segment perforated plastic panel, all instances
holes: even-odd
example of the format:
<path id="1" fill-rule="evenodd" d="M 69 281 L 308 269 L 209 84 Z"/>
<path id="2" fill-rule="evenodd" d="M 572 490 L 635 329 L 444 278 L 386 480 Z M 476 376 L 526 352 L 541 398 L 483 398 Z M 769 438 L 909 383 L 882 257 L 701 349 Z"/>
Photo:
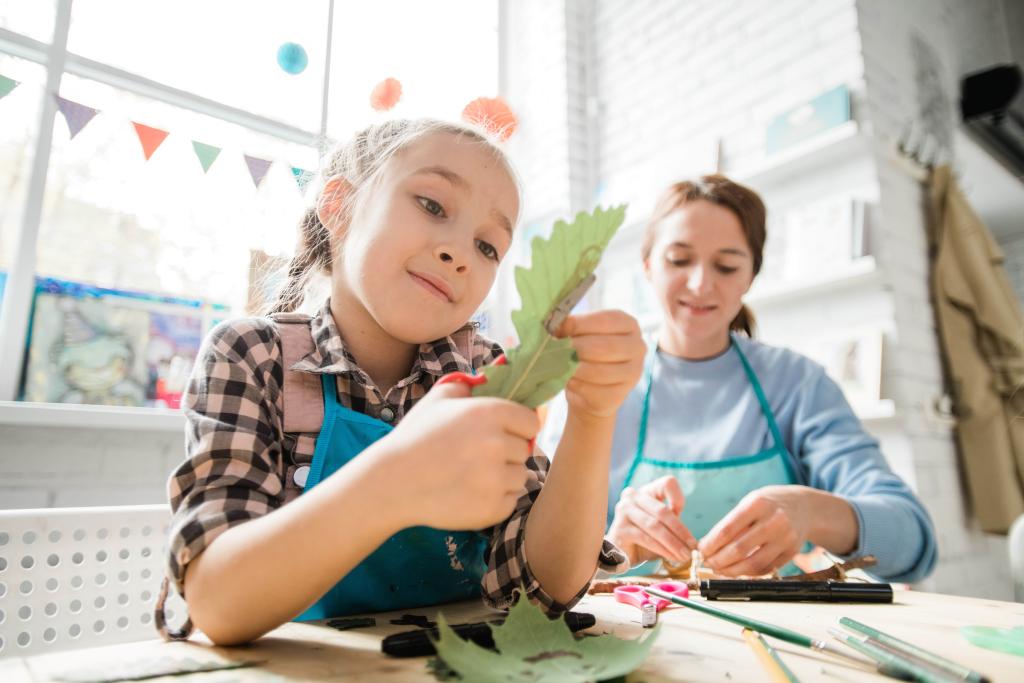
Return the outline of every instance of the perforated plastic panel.
<path id="1" fill-rule="evenodd" d="M 18 510 L 0 511 L 0 658 L 158 637 L 152 619 L 153 606 L 163 573 L 163 551 L 170 514 L 166 505 Z M 169 621 L 174 624 L 173 613 L 181 613 L 182 603 L 176 596 L 169 604 Z"/>

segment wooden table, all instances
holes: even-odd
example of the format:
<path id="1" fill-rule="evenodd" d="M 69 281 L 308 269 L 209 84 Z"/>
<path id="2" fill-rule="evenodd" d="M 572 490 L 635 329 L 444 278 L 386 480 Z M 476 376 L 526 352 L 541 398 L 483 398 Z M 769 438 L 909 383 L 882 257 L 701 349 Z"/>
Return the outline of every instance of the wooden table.
<path id="1" fill-rule="evenodd" d="M 384 635 L 412 628 L 388 623 L 401 613 L 377 614 L 377 627 L 343 631 L 312 624 L 286 624 L 250 646 L 220 649 L 203 642 L 175 643 L 148 641 L 28 657 L 0 660 L 0 681 L 11 683 L 51 681 L 62 672 L 100 668 L 119 662 L 172 656 L 197 660 L 257 660 L 265 663 L 256 667 L 154 679 L 168 683 L 254 683 L 288 681 L 347 681 L 386 682 L 434 680 L 426 668 L 426 658 L 394 659 L 380 653 L 380 640 Z M 825 639 L 840 616 L 848 616 L 940 653 L 984 673 L 997 683 L 1024 682 L 1024 658 L 977 648 L 960 636 L 959 626 L 973 624 L 1003 627 L 1024 625 L 1024 604 L 901 591 L 893 605 L 840 605 L 748 603 L 716 603 L 728 609 Z M 739 683 L 770 680 L 734 625 L 681 607 L 661 612 L 661 634 L 644 666 L 626 680 L 636 683 L 728 681 Z M 838 660 L 777 641 L 771 641 L 801 681 L 826 681 L 832 683 L 892 680 Z M 638 609 L 615 602 L 610 596 L 589 596 L 575 609 L 596 614 L 599 623 L 590 632 L 610 632 L 631 639 L 641 634 Z M 450 623 L 482 620 L 493 614 L 478 603 L 460 603 L 442 607 Z M 436 608 L 405 611 L 435 617 Z"/>

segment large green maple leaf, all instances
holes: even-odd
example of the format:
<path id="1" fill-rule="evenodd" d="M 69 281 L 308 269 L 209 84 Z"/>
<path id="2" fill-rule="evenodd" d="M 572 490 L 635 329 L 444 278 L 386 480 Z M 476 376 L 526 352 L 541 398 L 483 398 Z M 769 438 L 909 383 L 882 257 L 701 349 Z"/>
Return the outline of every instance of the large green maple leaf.
<path id="1" fill-rule="evenodd" d="M 576 638 L 562 619 L 549 619 L 541 609 L 522 597 L 511 609 L 503 625 L 491 627 L 497 652 L 479 646 L 458 636 L 447 624 L 442 614 L 438 616 L 439 639 L 434 642 L 438 656 L 448 668 L 466 681 L 490 681 L 544 683 L 569 683 L 606 680 L 625 675 L 638 668 L 646 658 L 660 631 L 660 626 L 636 640 L 624 640 L 611 635 Z"/>
<path id="2" fill-rule="evenodd" d="M 593 274 L 607 245 L 624 220 L 626 206 L 622 205 L 606 210 L 598 208 L 591 213 L 580 212 L 571 224 L 561 221 L 556 222 L 549 238 L 535 237 L 531 244 L 531 268 L 515 267 L 515 283 L 522 302 L 520 308 L 512 313 L 512 320 L 519 337 L 519 345 L 507 351 L 505 365 L 493 365 L 483 369 L 488 381 L 474 388 L 473 395 L 505 398 L 535 408 L 551 398 L 564 388 L 574 372 L 578 362 L 570 340 L 555 338 L 544 325 L 560 303 Z"/>

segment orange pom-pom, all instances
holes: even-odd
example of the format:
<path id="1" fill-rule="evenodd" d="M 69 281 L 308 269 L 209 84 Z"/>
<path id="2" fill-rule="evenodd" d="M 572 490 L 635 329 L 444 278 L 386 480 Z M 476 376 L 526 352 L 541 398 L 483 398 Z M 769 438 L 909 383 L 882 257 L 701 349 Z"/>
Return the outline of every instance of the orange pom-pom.
<path id="1" fill-rule="evenodd" d="M 376 85 L 370 95 L 370 103 L 372 108 L 377 111 L 386 111 L 391 109 L 397 104 L 401 97 L 402 93 L 402 88 L 401 84 L 397 79 L 388 77 Z"/>
<path id="2" fill-rule="evenodd" d="M 483 126 L 491 133 L 498 136 L 501 141 L 507 140 L 516 130 L 518 123 L 517 117 L 502 98 L 491 98 L 481 97 L 469 103 L 463 111 L 462 116 L 466 121 Z"/>

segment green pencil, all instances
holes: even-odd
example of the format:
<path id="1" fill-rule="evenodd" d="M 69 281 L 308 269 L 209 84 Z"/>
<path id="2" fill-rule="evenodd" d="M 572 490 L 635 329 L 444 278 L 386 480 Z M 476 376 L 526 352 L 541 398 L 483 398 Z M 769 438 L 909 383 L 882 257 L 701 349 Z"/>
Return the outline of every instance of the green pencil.
<path id="1" fill-rule="evenodd" d="M 672 602 L 742 626 L 749 629 L 778 639 L 790 643 L 821 652 L 826 652 L 855 662 L 860 665 L 873 665 L 873 663 L 851 655 L 826 641 L 815 639 L 792 630 L 750 618 L 741 616 L 691 599 L 662 591 L 652 586 L 647 586 L 644 590 L 648 593 L 668 600 Z"/>
<path id="2" fill-rule="evenodd" d="M 894 672 L 892 675 L 922 683 L 962 683 L 962 679 L 918 659 L 911 659 L 907 656 L 902 655 L 891 649 L 885 649 L 872 643 L 866 638 L 862 640 L 837 629 L 829 628 L 830 634 L 853 649 L 869 657 L 880 665 L 885 667 Z"/>
<path id="3" fill-rule="evenodd" d="M 917 656 L 921 659 L 950 673 L 966 683 L 990 683 L 989 679 L 979 673 L 945 658 L 849 618 L 845 617 L 840 619 L 840 624 L 849 629 L 865 635 L 898 651 Z"/>

